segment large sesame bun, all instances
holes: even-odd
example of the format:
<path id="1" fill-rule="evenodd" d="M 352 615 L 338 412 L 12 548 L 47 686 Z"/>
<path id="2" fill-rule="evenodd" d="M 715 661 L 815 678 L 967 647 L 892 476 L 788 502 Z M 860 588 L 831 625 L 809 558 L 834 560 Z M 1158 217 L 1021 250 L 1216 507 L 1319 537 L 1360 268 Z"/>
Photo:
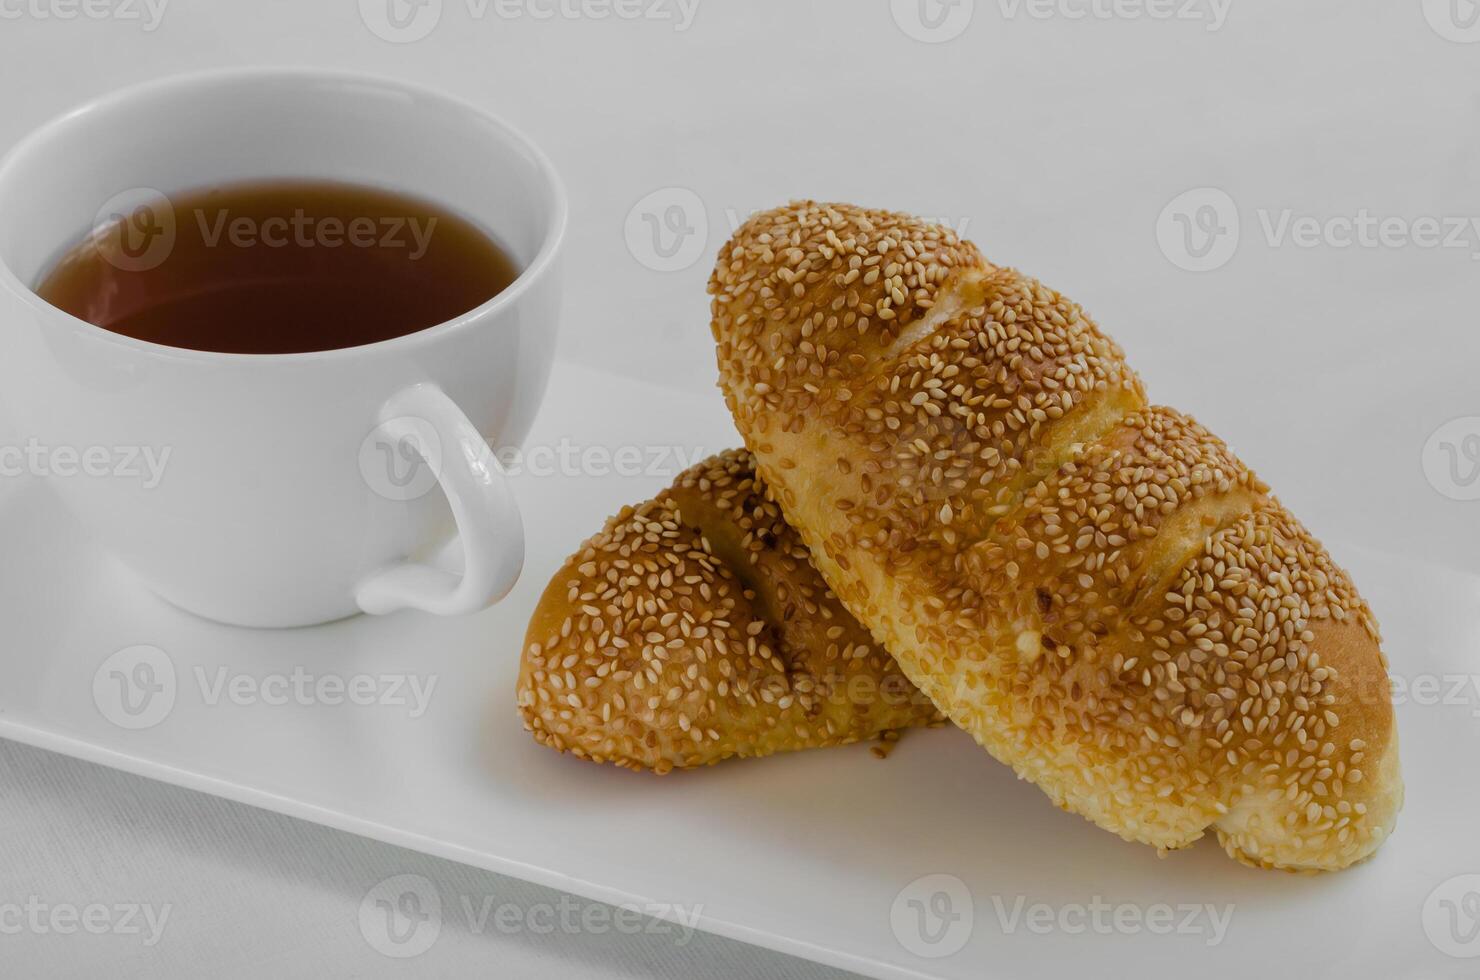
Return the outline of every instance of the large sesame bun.
<path id="1" fill-rule="evenodd" d="M 836 594 L 948 717 L 1061 805 L 1124 837 L 1166 850 L 1186 846 L 1213 827 L 1231 855 L 1251 864 L 1299 870 L 1342 868 L 1371 854 L 1392 829 L 1402 796 L 1392 709 L 1376 622 L 1344 571 L 1218 438 L 1175 410 L 1151 406 L 1121 352 L 1071 301 L 1013 270 L 993 265 L 948 229 L 896 213 L 804 201 L 754 216 L 721 251 L 710 285 L 722 389 L 760 471 Z"/>
<path id="2" fill-rule="evenodd" d="M 839 603 L 810 563 L 807 550 L 756 481 L 750 454 L 732 450 L 689 469 L 657 498 L 618 514 L 554 575 L 529 625 L 519 678 L 518 705 L 527 727 L 541 743 L 586 759 L 661 773 L 727 759 L 854 742 L 899 729 L 942 721 L 937 711 Z"/>

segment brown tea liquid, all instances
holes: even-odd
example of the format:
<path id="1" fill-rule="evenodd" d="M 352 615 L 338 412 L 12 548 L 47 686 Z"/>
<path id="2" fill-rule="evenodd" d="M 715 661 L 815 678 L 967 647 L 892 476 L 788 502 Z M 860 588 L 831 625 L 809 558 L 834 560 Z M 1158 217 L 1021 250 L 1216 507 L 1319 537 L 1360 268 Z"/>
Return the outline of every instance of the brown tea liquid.
<path id="1" fill-rule="evenodd" d="M 343 183 L 303 180 L 239 183 L 162 198 L 111 216 L 60 260 L 36 291 L 47 302 L 107 330 L 158 344 L 205 351 L 257 354 L 295 353 L 354 347 L 413 333 L 461 315 L 508 288 L 520 272 L 509 257 L 486 233 L 441 206 L 396 193 Z"/>

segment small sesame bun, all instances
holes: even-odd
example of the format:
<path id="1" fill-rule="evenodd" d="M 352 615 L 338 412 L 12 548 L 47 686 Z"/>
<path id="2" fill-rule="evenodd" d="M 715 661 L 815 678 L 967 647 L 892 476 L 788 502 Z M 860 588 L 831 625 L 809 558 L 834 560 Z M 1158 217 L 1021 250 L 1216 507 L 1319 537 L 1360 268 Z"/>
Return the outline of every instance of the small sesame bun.
<path id="1" fill-rule="evenodd" d="M 655 499 L 615 515 L 552 579 L 529 624 L 519 680 L 518 705 L 526 726 L 540 743 L 585 759 L 654 772 L 711 764 L 724 759 L 843 744 L 942 720 L 931 702 L 903 677 L 895 663 L 842 607 L 812 566 L 805 548 L 756 480 L 750 454 L 732 450 L 689 469 Z"/>
<path id="2" fill-rule="evenodd" d="M 1126 838 L 1171 851 L 1215 831 L 1232 857 L 1258 866 L 1296 870 L 1341 869 L 1371 854 L 1392 829 L 1403 797 L 1390 692 L 1375 619 L 1344 571 L 1220 440 L 1181 412 L 1151 405 L 1119 349 L 1073 302 L 1014 270 L 993 265 L 948 229 L 902 214 L 802 201 L 752 217 L 721 251 L 710 285 L 722 389 L 762 476 L 837 595 L 953 722 L 1061 805 Z"/>

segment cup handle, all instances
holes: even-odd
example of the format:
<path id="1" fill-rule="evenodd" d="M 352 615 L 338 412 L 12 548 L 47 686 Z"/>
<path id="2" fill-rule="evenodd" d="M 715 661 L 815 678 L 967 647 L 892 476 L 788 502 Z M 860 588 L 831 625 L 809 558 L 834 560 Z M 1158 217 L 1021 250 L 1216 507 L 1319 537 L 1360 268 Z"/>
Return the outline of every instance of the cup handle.
<path id="1" fill-rule="evenodd" d="M 459 407 L 438 386 L 426 382 L 405 388 L 382 406 L 379 432 L 397 446 L 415 452 L 434 474 L 451 507 L 465 561 L 462 577 L 428 564 L 406 560 L 372 574 L 357 587 L 354 597 L 363 612 L 378 615 L 409 608 L 447 616 L 474 613 L 505 597 L 517 581 L 524 561 L 525 537 L 521 517 L 506 475 L 485 440 Z"/>

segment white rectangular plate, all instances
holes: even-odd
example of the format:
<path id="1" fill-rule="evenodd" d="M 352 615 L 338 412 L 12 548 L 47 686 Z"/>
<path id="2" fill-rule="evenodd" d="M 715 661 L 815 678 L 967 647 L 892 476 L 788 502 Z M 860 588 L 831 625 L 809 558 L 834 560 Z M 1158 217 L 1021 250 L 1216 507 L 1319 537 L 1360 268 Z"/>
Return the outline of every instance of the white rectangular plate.
<path id="1" fill-rule="evenodd" d="M 1382 619 L 1394 672 L 1407 692 L 1398 710 L 1409 799 L 1396 834 L 1372 863 L 1339 875 L 1303 877 L 1249 870 L 1229 861 L 1212 840 L 1163 859 L 1059 810 L 953 729 L 909 734 L 886 762 L 859 746 L 732 764 L 660 778 L 591 765 L 535 745 L 514 712 L 514 683 L 526 620 L 549 575 L 608 514 L 665 486 L 686 459 L 739 443 L 721 403 L 560 364 L 530 446 L 551 448 L 526 459 L 517 482 L 531 542 L 524 579 L 508 601 L 476 617 L 447 621 L 409 613 L 283 633 L 220 628 L 167 607 L 105 556 L 36 482 L 7 480 L 0 495 L 7 559 L 0 571 L 0 601 L 9 638 L 0 652 L 0 736 L 614 903 L 672 904 L 698 913 L 702 929 L 879 977 L 1057 977 L 1135 971 L 1138 976 L 1240 975 L 1277 965 L 1280 975 L 1457 976 L 1474 965 L 1449 953 L 1480 954 L 1480 886 L 1454 876 L 1480 872 L 1477 657 L 1480 646 L 1480 578 L 1329 541 Z M 414 675 L 437 684 L 421 717 L 405 705 L 266 704 L 260 695 L 209 697 L 218 678 L 291 676 L 297 668 L 306 676 Z M 171 709 L 152 728 L 119 728 L 98 705 L 116 678 L 97 679 L 105 659 L 135 644 L 163 650 L 176 679 Z M 618 466 L 637 475 L 589 475 Z"/>

